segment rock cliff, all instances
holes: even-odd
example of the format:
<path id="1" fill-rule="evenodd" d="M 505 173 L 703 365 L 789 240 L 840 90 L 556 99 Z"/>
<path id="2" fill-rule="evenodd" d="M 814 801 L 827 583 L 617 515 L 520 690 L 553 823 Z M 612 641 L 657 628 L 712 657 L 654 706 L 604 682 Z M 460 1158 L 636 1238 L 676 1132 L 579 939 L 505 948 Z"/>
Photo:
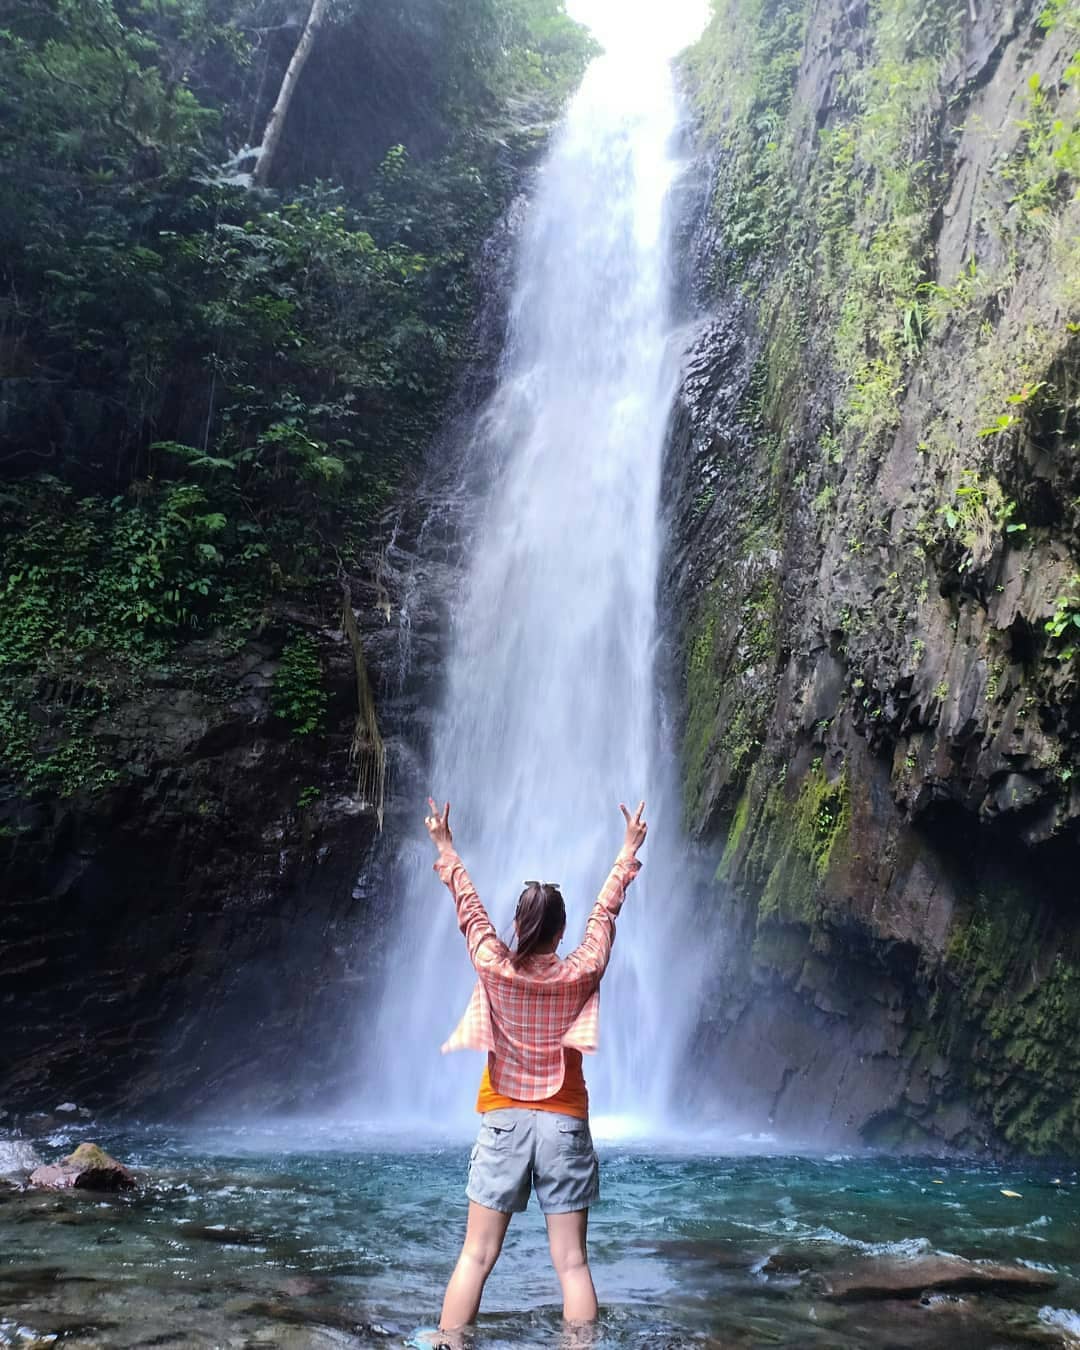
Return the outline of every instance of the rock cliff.
<path id="1" fill-rule="evenodd" d="M 718 1064 L 718 1110 L 788 1133 L 919 1147 L 990 1146 L 1073 1154 L 1080 1146 L 1079 1079 L 1072 1047 L 1080 1027 L 1080 926 L 1076 918 L 1078 694 L 1074 634 L 1080 614 L 1077 375 L 1080 262 L 1077 6 L 789 0 L 728 0 L 683 66 L 713 184 L 689 262 L 698 319 L 671 441 L 667 602 L 679 621 L 687 825 L 717 862 L 713 901 L 726 933 L 701 1042 Z"/>

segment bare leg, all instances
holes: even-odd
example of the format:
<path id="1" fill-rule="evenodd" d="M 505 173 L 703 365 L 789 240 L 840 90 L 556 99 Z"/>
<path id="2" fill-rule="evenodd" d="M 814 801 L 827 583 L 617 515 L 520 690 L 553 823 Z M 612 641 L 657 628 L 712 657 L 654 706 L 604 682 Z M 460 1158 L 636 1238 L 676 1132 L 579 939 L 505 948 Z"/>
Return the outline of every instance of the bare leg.
<path id="1" fill-rule="evenodd" d="M 485 1282 L 499 1255 L 511 1214 L 489 1209 L 470 1200 L 466 1233 L 462 1251 L 446 1291 L 440 1321 L 440 1330 L 456 1330 L 474 1321 L 479 1309 Z"/>
<path id="2" fill-rule="evenodd" d="M 588 1263 L 586 1242 L 588 1218 L 588 1209 L 564 1214 L 549 1214 L 546 1218 L 552 1261 L 562 1288 L 565 1320 L 575 1322 L 594 1321 L 597 1315 L 597 1300 Z"/>

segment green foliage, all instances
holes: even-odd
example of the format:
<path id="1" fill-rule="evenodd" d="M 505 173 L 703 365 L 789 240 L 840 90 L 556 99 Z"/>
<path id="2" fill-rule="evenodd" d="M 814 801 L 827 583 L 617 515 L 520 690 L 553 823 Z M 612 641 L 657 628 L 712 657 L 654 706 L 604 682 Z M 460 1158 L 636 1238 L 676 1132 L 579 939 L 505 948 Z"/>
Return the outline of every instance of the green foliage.
<path id="1" fill-rule="evenodd" d="M 328 696 L 323 686 L 322 665 L 317 642 L 308 635 L 297 635 L 284 646 L 274 677 L 271 701 L 274 713 L 289 725 L 294 734 L 302 736 L 322 731 Z"/>
<path id="2" fill-rule="evenodd" d="M 474 258 L 515 185 L 515 163 L 532 148 L 537 124 L 577 80 L 594 46 L 557 0 L 425 0 L 381 17 L 388 43 L 406 36 L 426 60 L 423 107 L 444 147 L 424 163 L 391 145 L 373 178 L 351 194 L 329 182 L 255 194 L 219 168 L 264 120 L 289 44 L 268 38 L 290 17 L 281 0 L 57 0 L 12 11 L 0 36 L 0 310 L 5 380 L 0 455 L 9 484 L 0 497 L 0 588 L 6 609 L 0 644 L 5 771 L 21 787 L 71 791 L 105 784 L 91 713 L 134 692 L 155 663 L 183 664 L 185 643 L 213 632 L 234 643 L 277 593 L 323 585 L 364 551 L 367 532 L 400 477 L 430 441 L 465 356 L 478 296 Z M 313 732 L 323 716 L 314 683 L 304 684 L 303 645 L 290 650 L 277 705 L 296 730 Z M 340 0 L 318 41 L 340 39 L 366 12 L 355 0 Z M 508 123 L 509 107 L 528 100 L 528 129 Z M 79 693 L 71 709 L 49 692 L 58 680 Z"/>
<path id="3" fill-rule="evenodd" d="M 924 285 L 929 246 L 929 167 L 918 153 L 936 99 L 939 73 L 955 38 L 955 19 L 947 12 L 926 11 L 909 0 L 881 0 L 874 12 L 872 58 L 851 78 L 849 119 L 823 140 L 823 153 L 815 166 L 815 189 L 823 203 L 813 230 L 823 265 L 824 298 L 838 314 L 833 357 L 847 384 L 840 418 L 850 445 L 867 448 L 895 427 L 906 373 L 922 346 L 929 324 Z"/>
<path id="4" fill-rule="evenodd" d="M 1050 32 L 1061 26 L 1072 32 L 1080 31 L 1080 8 L 1077 4 L 1077 0 L 1048 0 L 1038 19 L 1039 26 L 1046 32 Z"/>
<path id="5" fill-rule="evenodd" d="M 175 641 L 219 624 L 238 623 L 260 588 L 254 560 L 263 561 L 264 546 L 250 539 L 257 527 L 208 509 L 205 493 L 195 485 L 162 484 L 139 499 L 82 497 L 53 478 L 8 486 L 0 497 L 0 596 L 5 620 L 0 629 L 0 701 L 4 731 L 0 763 L 8 775 L 30 790 L 47 787 L 67 795 L 82 788 L 101 789 L 118 776 L 94 727 L 104 724 L 110 705 L 131 690 L 153 663 L 164 660 Z"/>
<path id="6" fill-rule="evenodd" d="M 54 658 L 107 651 L 137 656 L 160 655 L 158 640 L 182 630 L 196 629 L 232 618 L 239 594 L 233 578 L 239 570 L 222 552 L 225 535 L 243 538 L 220 512 L 208 510 L 206 494 L 195 485 L 162 485 L 158 493 L 134 504 L 123 499 L 75 498 L 72 490 L 51 479 L 9 488 L 0 507 L 0 589 L 5 605 L 5 623 L 0 634 L 0 671 L 39 672 L 50 669 Z"/>
<path id="7" fill-rule="evenodd" d="M 1030 77 L 1027 89 L 1027 115 L 1018 122 L 1024 136 L 1021 147 L 1005 168 L 1005 176 L 1016 191 L 1011 204 L 1018 210 L 1020 231 L 1028 231 L 1047 224 L 1047 215 L 1069 189 L 1070 181 L 1080 177 L 1080 100 L 1077 89 L 1080 78 L 1080 52 L 1065 72 L 1059 88 L 1047 88 L 1037 72 Z"/>
<path id="8" fill-rule="evenodd" d="M 1080 574 L 1074 574 L 1071 578 L 1066 593 L 1056 598 L 1054 615 L 1044 624 L 1045 632 L 1059 644 L 1053 651 L 1053 655 L 1064 661 L 1071 661 L 1080 646 Z"/>
<path id="9" fill-rule="evenodd" d="M 518 94 L 539 91 L 562 98 L 577 84 L 589 59 L 599 52 L 599 47 L 582 27 L 567 16 L 562 0 L 502 0 L 502 4 L 492 4 L 491 8 L 502 18 L 502 40 L 491 64 L 506 87 Z"/>
<path id="10" fill-rule="evenodd" d="M 813 924 L 820 918 L 822 885 L 850 830 L 850 793 L 846 768 L 832 779 L 819 764 L 805 775 L 793 802 L 782 782 L 770 789 L 760 809 L 761 818 L 747 864 L 762 885 L 758 914 L 758 926 L 774 922 Z"/>
<path id="11" fill-rule="evenodd" d="M 929 166 L 918 152 L 933 113 L 940 73 L 956 39 L 957 16 L 950 11 L 928 9 L 917 0 L 878 0 L 872 11 L 870 58 L 847 77 L 840 108 L 818 136 L 810 181 L 795 199 L 792 154 L 797 137 L 814 135 L 791 97 L 805 30 L 805 6 L 756 0 L 714 0 L 717 17 L 687 60 L 707 122 L 729 155 L 730 170 L 723 175 L 715 204 L 731 261 L 727 277 L 764 289 L 762 311 L 770 315 L 784 304 L 791 290 L 787 268 L 797 269 L 815 293 L 821 313 L 830 314 L 834 363 L 845 383 L 836 417 L 848 446 L 868 447 L 895 426 L 906 372 L 923 344 L 929 323 L 925 275 L 929 251 Z"/>
<path id="12" fill-rule="evenodd" d="M 984 476 L 973 470 L 964 470 L 951 500 L 937 509 L 948 530 L 957 537 L 963 551 L 957 569 L 962 572 L 985 562 L 992 552 L 999 537 L 1003 532 L 1006 536 L 1026 531 L 1026 524 L 1013 520 L 1018 504 L 1005 495 L 1000 483 L 991 475 Z"/>
<path id="13" fill-rule="evenodd" d="M 81 791 L 99 792 L 119 778 L 118 770 L 109 763 L 107 749 L 101 737 L 94 732 L 94 723 L 108 712 L 107 700 L 90 707 L 51 706 L 45 726 L 28 715 L 25 700 L 16 687 L 14 697 L 6 691 L 12 686 L 4 681 L 0 696 L 0 767 L 22 785 L 26 792 L 47 791 L 65 798 Z"/>
<path id="14" fill-rule="evenodd" d="M 245 60 L 249 46 L 229 14 L 225 0 L 160 0 L 154 6 L 117 0 L 57 0 L 53 5 L 25 6 L 11 13 L 0 39 L 0 118 L 11 136 L 0 141 L 0 157 L 20 169 L 48 166 L 94 176 L 97 180 L 138 179 L 189 171 L 206 160 L 205 137 L 218 123 L 218 112 L 200 103 L 190 86 L 192 75 L 209 56 L 221 54 L 232 69 Z"/>
<path id="15" fill-rule="evenodd" d="M 738 20 L 733 25 L 728 5 L 716 4 L 713 22 L 685 59 L 709 132 L 723 144 L 732 166 L 714 206 L 723 226 L 723 243 L 728 278 L 737 278 L 756 260 L 767 262 L 779 248 L 792 211 L 794 187 L 790 173 L 791 143 L 782 134 L 800 58 L 808 11 L 806 0 L 747 0 L 738 6 Z"/>
<path id="16" fill-rule="evenodd" d="M 562 0 L 418 0 L 413 0 L 414 22 L 427 24 L 439 31 L 444 54 L 443 73 L 447 90 L 447 104 L 457 116 L 475 122 L 478 112 L 496 101 L 524 97 L 538 97 L 550 106 L 557 104 L 576 85 L 587 63 L 598 49 L 586 30 L 568 17 Z"/>

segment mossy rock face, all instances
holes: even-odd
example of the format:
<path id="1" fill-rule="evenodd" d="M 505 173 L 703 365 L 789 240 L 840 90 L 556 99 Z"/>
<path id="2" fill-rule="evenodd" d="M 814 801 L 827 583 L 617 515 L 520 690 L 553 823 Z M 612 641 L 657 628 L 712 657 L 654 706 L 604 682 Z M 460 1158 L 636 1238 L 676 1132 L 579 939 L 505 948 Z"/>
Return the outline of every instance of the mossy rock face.
<path id="1" fill-rule="evenodd" d="M 136 1182 L 131 1172 L 94 1143 L 87 1142 L 80 1145 L 69 1155 L 56 1164 L 39 1167 L 31 1175 L 29 1185 L 46 1189 L 63 1189 L 76 1188 L 97 1191 L 116 1191 L 134 1188 Z"/>
<path id="2" fill-rule="evenodd" d="M 743 1078 L 755 1074 L 760 1051 L 778 1043 L 776 1080 L 752 1104 L 780 1120 L 804 1077 L 828 1093 L 826 1064 L 850 1055 L 833 1122 L 891 1147 L 971 1146 L 1080 1156 L 1080 912 L 1071 904 L 1080 827 L 1080 643 L 1080 503 L 1075 484 L 1080 370 L 1080 72 L 1075 61 L 1078 0 L 1012 22 L 990 7 L 973 16 L 911 0 L 885 0 L 858 17 L 834 0 L 716 0 L 712 24 L 681 62 L 711 176 L 691 277 L 708 317 L 691 349 L 672 442 L 672 611 L 678 616 L 685 819 L 691 834 L 711 852 L 716 912 L 724 914 L 726 1029 L 716 1034 L 717 1076 L 741 1052 Z M 877 1074 L 866 1093 L 850 1085 Z"/>
<path id="3" fill-rule="evenodd" d="M 784 770 L 783 777 L 754 802 L 757 775 L 736 807 L 716 879 L 749 882 L 759 896 L 757 919 L 759 928 L 768 923 L 813 925 L 820 916 L 831 868 L 844 857 L 851 823 L 849 778 L 845 764 L 830 774 L 816 761 L 800 781 Z"/>
<path id="4" fill-rule="evenodd" d="M 970 913 L 955 925 L 946 956 L 947 993 L 942 1017 L 936 1028 L 939 1045 L 966 1042 L 974 1079 L 985 1086 L 995 1127 L 1009 1144 L 1037 1154 L 1080 1153 L 1080 1073 L 1074 1049 L 1080 1037 L 1080 948 L 1048 941 L 1043 919 L 1021 892 L 1007 889 L 979 894 Z"/>

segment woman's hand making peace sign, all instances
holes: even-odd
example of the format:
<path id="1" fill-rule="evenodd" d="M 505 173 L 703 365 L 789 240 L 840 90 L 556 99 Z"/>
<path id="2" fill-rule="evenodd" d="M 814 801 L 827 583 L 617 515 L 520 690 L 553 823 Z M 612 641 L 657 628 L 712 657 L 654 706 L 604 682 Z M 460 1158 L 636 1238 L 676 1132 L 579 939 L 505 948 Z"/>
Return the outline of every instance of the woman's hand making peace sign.
<path id="1" fill-rule="evenodd" d="M 642 800 L 632 817 L 626 806 L 620 802 L 620 808 L 626 823 L 626 829 L 621 854 L 634 857 L 646 838 L 647 830 L 647 825 L 643 818 L 645 804 Z"/>
<path id="2" fill-rule="evenodd" d="M 450 802 L 446 802 L 441 814 L 433 799 L 429 797 L 428 802 L 431 814 L 425 816 L 425 824 L 432 839 L 440 853 L 453 849 L 453 839 L 449 824 Z"/>

